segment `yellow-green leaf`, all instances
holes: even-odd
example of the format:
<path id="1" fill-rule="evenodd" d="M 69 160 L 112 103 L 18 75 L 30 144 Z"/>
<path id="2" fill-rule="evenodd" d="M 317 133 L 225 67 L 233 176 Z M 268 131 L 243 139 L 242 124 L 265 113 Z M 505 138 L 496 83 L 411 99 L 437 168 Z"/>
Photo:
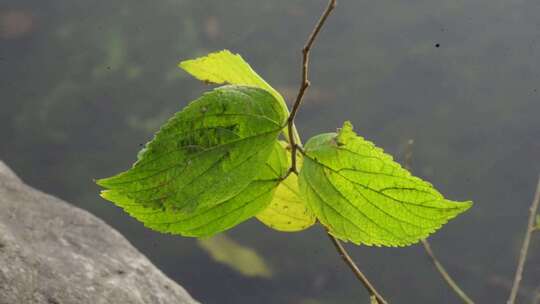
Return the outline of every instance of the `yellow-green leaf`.
<path id="1" fill-rule="evenodd" d="M 206 82 L 220 84 L 244 85 L 257 87 L 265 90 L 271 93 L 277 101 L 286 118 L 289 114 L 288 108 L 282 95 L 265 81 L 262 77 L 258 75 L 244 59 L 238 54 L 234 54 L 227 50 L 215 52 L 202 57 L 183 61 L 179 63 L 179 67 L 200 80 Z M 302 144 L 296 129 L 293 125 L 293 134 L 298 144 Z M 288 136 L 288 132 L 286 128 L 282 131 Z"/>
<path id="2" fill-rule="evenodd" d="M 276 230 L 288 232 L 300 231 L 306 229 L 314 224 L 316 220 L 315 215 L 308 207 L 305 201 L 300 194 L 298 186 L 298 178 L 296 174 L 290 174 L 286 179 L 279 184 L 270 203 L 264 210 L 257 214 L 257 218 L 266 225 Z M 297 165 L 300 169 L 302 165 L 302 158 L 300 153 L 297 159 Z M 288 150 L 286 167 L 290 167 L 290 153 Z M 286 143 L 281 142 L 284 146 Z"/>
<path id="3" fill-rule="evenodd" d="M 190 74 L 202 81 L 219 84 L 225 84 L 244 85 L 258 87 L 268 91 L 276 98 L 284 109 L 285 115 L 289 114 L 283 97 L 252 69 L 250 65 L 238 54 L 234 54 L 227 50 L 223 50 L 217 52 L 211 53 L 203 57 L 183 61 L 179 63 L 179 67 L 183 69 Z"/>
<path id="4" fill-rule="evenodd" d="M 286 158 L 284 150 L 276 140 L 285 119 L 271 94 L 259 88 L 240 86 L 226 86 L 207 93 L 170 119 L 140 153 L 137 161 L 132 168 L 115 176 L 97 181 L 99 185 L 107 189 L 102 192 L 102 197 L 115 203 L 150 228 L 160 231 L 188 236 L 209 236 L 232 227 L 258 213 L 269 203 L 281 177 L 287 169 L 279 167 L 280 161 L 271 161 L 276 167 L 270 171 L 266 161 Z"/>
<path id="5" fill-rule="evenodd" d="M 300 188 L 309 205 L 321 223 L 326 226 L 333 235 L 343 240 L 366 245 L 389 246 L 404 246 L 412 244 L 424 238 L 439 228 L 448 221 L 471 207 L 472 202 L 456 202 L 445 199 L 431 184 L 413 176 L 392 159 L 390 155 L 355 133 L 350 123 L 346 122 L 339 133 L 327 133 L 316 136 L 308 141 L 305 147 L 306 155 L 299 179 Z"/>

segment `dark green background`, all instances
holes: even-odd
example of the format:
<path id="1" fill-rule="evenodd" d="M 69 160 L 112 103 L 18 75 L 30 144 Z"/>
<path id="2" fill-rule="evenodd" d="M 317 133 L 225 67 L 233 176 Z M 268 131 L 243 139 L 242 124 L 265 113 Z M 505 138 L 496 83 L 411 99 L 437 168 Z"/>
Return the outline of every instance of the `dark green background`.
<path id="1" fill-rule="evenodd" d="M 178 61 L 226 48 L 242 54 L 261 75 L 291 100 L 299 82 L 300 48 L 326 3 L 322 0 L 233 1 L 173 0 L 1 0 L 0 5 L 0 158 L 15 169 L 29 184 L 56 195 L 94 213 L 117 228 L 166 273 L 204 303 L 255 303 L 316 304 L 367 303 L 367 295 L 338 257 L 320 227 L 293 234 L 276 233 L 251 220 L 228 232 L 233 239 L 260 252 L 276 273 L 272 279 L 245 278 L 230 268 L 214 263 L 193 239 L 162 235 L 148 230 L 112 205 L 100 199 L 92 178 L 109 176 L 132 165 L 140 144 L 145 143 L 165 120 L 207 89 L 176 67 Z M 482 303 L 503 303 L 507 297 L 540 163 L 540 2 L 536 0 L 387 0 L 365 1 L 341 0 L 313 51 L 310 90 L 296 122 L 305 139 L 320 132 L 332 131 L 349 118 L 358 133 L 375 142 L 400 159 L 408 139 L 414 138 L 414 172 L 434 183 L 447 197 L 457 200 L 473 199 L 475 206 L 432 237 L 432 245 L 450 271 L 472 297 Z M 440 279 L 419 245 L 399 249 L 349 247 L 357 262 L 392 303 L 459 303 Z M 540 279 L 540 240 L 534 240 L 520 298 L 525 303 L 531 302 Z"/>

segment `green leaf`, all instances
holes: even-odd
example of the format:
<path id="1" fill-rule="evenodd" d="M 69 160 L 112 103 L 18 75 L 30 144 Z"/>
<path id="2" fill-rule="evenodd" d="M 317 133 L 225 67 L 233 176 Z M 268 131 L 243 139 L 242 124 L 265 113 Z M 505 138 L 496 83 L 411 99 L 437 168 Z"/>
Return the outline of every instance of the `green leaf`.
<path id="1" fill-rule="evenodd" d="M 298 187 L 298 178 L 296 174 L 290 174 L 287 178 L 280 183 L 276 190 L 271 202 L 264 210 L 257 214 L 257 218 L 266 225 L 276 230 L 288 232 L 300 231 L 306 229 L 314 224 L 316 220 L 315 216 L 307 206 L 305 201 L 300 194 Z M 290 167 L 290 152 L 287 151 L 286 163 L 283 165 L 286 169 Z M 297 165 L 300 169 L 302 165 L 302 156 L 299 154 L 297 158 Z M 287 143 L 281 142 L 285 148 Z"/>
<path id="2" fill-rule="evenodd" d="M 350 123 L 346 122 L 338 134 L 334 133 L 321 134 L 309 140 L 305 147 L 306 156 L 299 180 L 301 191 L 305 196 L 310 207 L 322 224 L 326 226 L 333 235 L 341 239 L 359 244 L 383 246 L 404 246 L 412 244 L 424 238 L 439 228 L 449 220 L 471 207 L 472 202 L 455 202 L 445 199 L 431 184 L 411 175 L 382 150 L 370 142 L 355 134 Z"/>
<path id="3" fill-rule="evenodd" d="M 210 254 L 210 255 L 215 261 L 228 266 L 246 276 L 251 277 L 271 278 L 273 274 L 271 268 L 261 255 L 260 255 L 254 250 L 240 244 L 239 243 L 223 234 L 206 239 L 199 239 L 198 242 L 201 247 Z"/>
<path id="4" fill-rule="evenodd" d="M 211 53 L 206 56 L 194 59 L 183 61 L 179 63 L 179 67 L 200 80 L 211 83 L 222 84 L 228 83 L 228 84 L 252 86 L 261 88 L 271 93 L 279 102 L 284 111 L 285 115 L 288 115 L 288 110 L 283 97 L 252 69 L 250 65 L 238 54 L 234 54 L 227 50 L 223 50 L 217 52 Z"/>
<path id="5" fill-rule="evenodd" d="M 265 90 L 271 93 L 277 101 L 285 116 L 290 115 L 284 99 L 281 94 L 267 83 L 262 77 L 258 75 L 244 59 L 238 54 L 234 54 L 227 50 L 223 50 L 217 52 L 211 53 L 206 56 L 194 59 L 183 61 L 179 63 L 179 67 L 200 80 L 206 82 L 220 84 L 244 85 L 257 87 Z M 294 126 L 293 131 L 297 143 L 302 143 Z M 287 130 L 285 127 L 284 131 L 287 137 Z"/>
<path id="6" fill-rule="evenodd" d="M 266 162 L 274 158 L 285 158 L 285 152 L 276 140 L 286 118 L 276 105 L 275 98 L 266 91 L 254 87 L 226 86 L 205 94 L 169 120 L 139 154 L 137 162 L 127 171 L 109 178 L 98 180 L 98 184 L 108 190 L 102 192 L 102 196 L 116 204 L 150 228 L 160 231 L 190 236 L 208 236 L 227 229 L 253 216 L 266 206 L 279 182 L 278 177 L 287 170 L 280 168 L 270 171 Z"/>

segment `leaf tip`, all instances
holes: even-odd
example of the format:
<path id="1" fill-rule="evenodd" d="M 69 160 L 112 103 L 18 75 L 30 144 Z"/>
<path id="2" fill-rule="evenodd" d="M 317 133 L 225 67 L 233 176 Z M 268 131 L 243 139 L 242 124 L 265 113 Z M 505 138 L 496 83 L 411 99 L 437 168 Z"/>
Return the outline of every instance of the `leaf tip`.
<path id="1" fill-rule="evenodd" d="M 353 129 L 354 128 L 351 122 L 346 120 L 343 124 L 342 128 L 338 129 L 337 137 L 336 138 L 338 145 L 345 145 L 349 140 L 350 139 L 356 137 L 356 134 Z"/>
<path id="2" fill-rule="evenodd" d="M 226 49 L 213 52 L 203 56 L 192 59 L 184 60 L 178 63 L 178 67 L 182 69 L 189 74 L 193 76 L 197 79 L 209 84 L 236 83 L 222 73 L 226 73 L 228 68 L 224 68 L 223 65 L 230 65 L 237 66 L 242 63 L 246 64 L 242 57 L 238 54 L 233 53 Z"/>
<path id="3" fill-rule="evenodd" d="M 111 201 L 112 201 L 111 194 L 111 190 L 103 190 L 99 192 L 100 197 L 101 197 L 106 200 Z"/>
<path id="4" fill-rule="evenodd" d="M 103 178 L 99 179 L 94 178 L 93 180 L 96 185 L 97 183 L 97 185 L 102 187 L 106 187 L 107 182 L 107 178 Z"/>
<path id="5" fill-rule="evenodd" d="M 353 127 L 354 128 L 352 124 L 349 120 L 348 120 L 344 122 L 342 127 L 341 130 L 348 132 L 349 132 L 353 131 Z"/>
<path id="6" fill-rule="evenodd" d="M 464 212 L 471 208 L 473 205 L 473 201 L 465 201 L 460 203 L 463 205 L 462 210 L 462 212 Z"/>
<path id="7" fill-rule="evenodd" d="M 212 52 L 204 56 L 199 57 L 190 59 L 186 59 L 181 61 L 177 64 L 178 67 L 184 70 L 189 73 L 191 72 L 188 69 L 193 65 L 212 58 L 224 56 L 233 56 L 240 57 L 240 55 L 238 54 L 233 53 L 229 50 L 227 49 L 223 49 L 223 50 Z"/>

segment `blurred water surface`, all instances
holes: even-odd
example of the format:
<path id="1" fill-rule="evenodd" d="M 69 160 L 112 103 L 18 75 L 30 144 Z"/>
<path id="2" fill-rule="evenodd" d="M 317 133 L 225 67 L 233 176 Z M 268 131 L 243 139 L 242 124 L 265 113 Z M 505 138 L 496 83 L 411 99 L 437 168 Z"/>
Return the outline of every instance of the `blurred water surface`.
<path id="1" fill-rule="evenodd" d="M 203 303 L 342 304 L 367 302 L 367 295 L 339 259 L 320 227 L 293 234 L 275 233 L 253 220 L 226 233 L 228 237 L 258 253 L 271 268 L 272 276 L 250 277 L 217 262 L 192 239 L 163 235 L 148 230 L 115 207 L 100 199 L 92 178 L 108 176 L 130 166 L 140 148 L 168 117 L 208 89 L 175 67 L 178 61 L 226 48 L 242 54 L 259 73 L 291 100 L 299 81 L 300 49 L 326 2 L 291 0 L 262 1 L 112 0 L 0 0 L 0 158 L 14 168 L 30 185 L 54 194 L 96 214 L 121 231 L 162 270 L 185 287 Z M 476 204 L 469 212 L 450 223 L 432 238 L 433 247 L 466 291 L 480 303 L 502 303 L 507 296 L 540 162 L 540 2 L 536 0 L 413 0 L 341 1 L 313 51 L 311 77 L 312 85 L 296 122 L 305 139 L 320 132 L 332 131 L 347 119 L 352 121 L 358 133 L 375 142 L 400 159 L 408 139 L 415 139 L 413 171 L 434 183 L 447 197 L 458 200 L 472 199 Z M 406 248 L 377 248 L 350 246 L 353 257 L 392 303 L 458 303 L 457 299 L 445 286 L 418 245 Z M 524 280 L 521 301 L 531 302 L 540 285 L 540 240 L 535 239 Z"/>

